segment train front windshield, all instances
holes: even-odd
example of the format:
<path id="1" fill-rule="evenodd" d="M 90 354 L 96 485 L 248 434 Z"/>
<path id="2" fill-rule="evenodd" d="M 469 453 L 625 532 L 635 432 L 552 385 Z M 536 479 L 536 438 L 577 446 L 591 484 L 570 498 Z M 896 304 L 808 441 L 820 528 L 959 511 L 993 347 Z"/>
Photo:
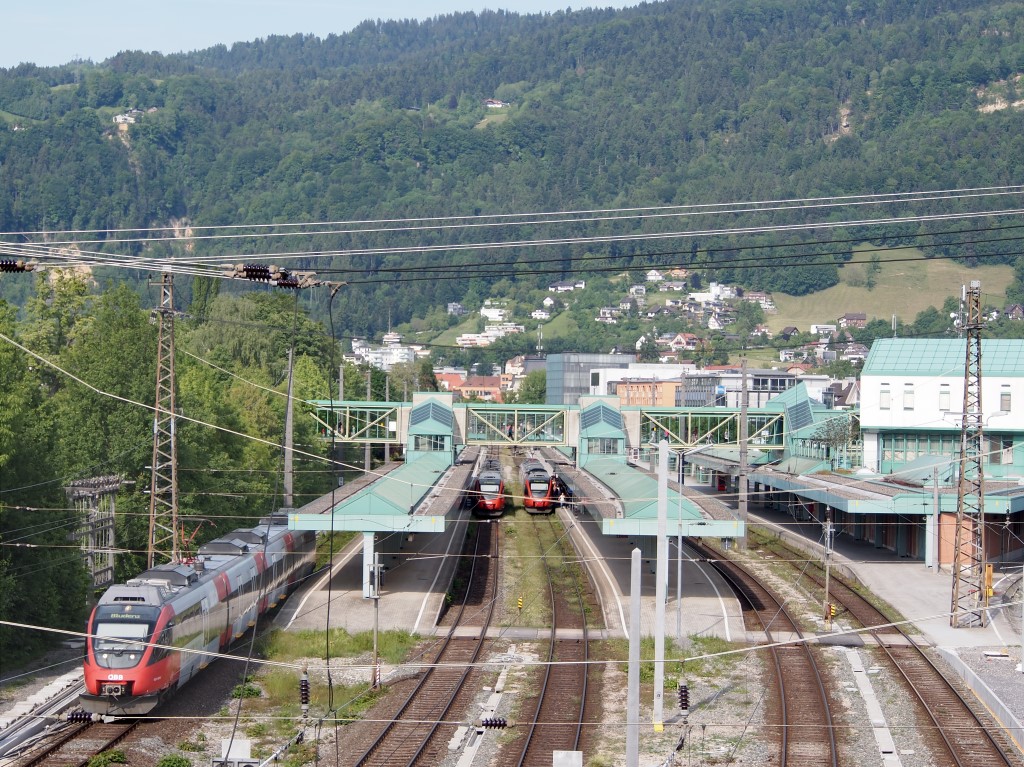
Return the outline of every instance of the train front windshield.
<path id="1" fill-rule="evenodd" d="M 532 480 L 530 483 L 530 488 L 532 493 L 542 495 L 546 494 L 548 489 L 548 480 Z"/>
<path id="2" fill-rule="evenodd" d="M 480 488 L 482 494 L 489 497 L 493 497 L 499 494 L 500 490 L 500 484 L 496 483 L 481 483 Z"/>
<path id="3" fill-rule="evenodd" d="M 146 648 L 144 643 L 150 641 L 159 612 L 156 608 L 139 607 L 131 608 L 102 606 L 97 609 L 91 642 L 96 663 L 101 667 L 114 669 L 134 667 L 139 664 Z"/>

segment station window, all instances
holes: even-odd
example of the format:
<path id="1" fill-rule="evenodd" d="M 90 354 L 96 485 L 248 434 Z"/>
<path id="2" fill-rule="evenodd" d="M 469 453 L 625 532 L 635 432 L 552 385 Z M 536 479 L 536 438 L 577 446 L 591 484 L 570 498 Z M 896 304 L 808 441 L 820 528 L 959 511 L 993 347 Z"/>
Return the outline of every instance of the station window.
<path id="1" fill-rule="evenodd" d="M 1013 463 L 1013 439 L 1002 437 L 989 437 L 989 463 L 995 465 L 1009 465 Z"/>
<path id="2" fill-rule="evenodd" d="M 912 385 L 909 384 L 904 386 L 903 401 L 903 410 L 914 410 L 914 390 Z"/>
<path id="3" fill-rule="evenodd" d="M 441 435 L 415 435 L 413 449 L 417 451 L 426 452 L 437 452 L 445 450 L 445 437 Z"/>
<path id="4" fill-rule="evenodd" d="M 948 384 L 941 384 L 939 393 L 938 408 L 941 411 L 946 412 L 950 411 L 950 389 Z"/>
<path id="5" fill-rule="evenodd" d="M 889 410 L 891 406 L 891 394 L 889 388 L 884 388 L 880 390 L 879 399 L 879 406 L 881 410 Z"/>
<path id="6" fill-rule="evenodd" d="M 620 451 L 621 439 L 609 438 L 588 438 L 588 453 L 592 455 L 598 454 L 609 455 L 617 455 Z"/>
<path id="7" fill-rule="evenodd" d="M 1001 390 L 1000 395 L 1000 404 L 999 409 L 1001 412 L 1008 413 L 1011 411 L 1011 392 L 1008 385 L 1004 385 Z"/>

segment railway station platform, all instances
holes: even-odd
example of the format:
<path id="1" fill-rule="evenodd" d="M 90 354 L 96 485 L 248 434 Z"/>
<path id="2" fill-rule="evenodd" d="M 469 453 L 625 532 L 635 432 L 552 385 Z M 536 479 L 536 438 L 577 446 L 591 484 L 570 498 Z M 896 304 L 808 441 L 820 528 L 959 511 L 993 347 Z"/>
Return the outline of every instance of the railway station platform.
<path id="1" fill-rule="evenodd" d="M 362 544 L 357 538 L 337 555 L 331 573 L 322 572 L 289 598 L 276 617 L 276 625 L 291 630 L 322 630 L 328 625 L 354 633 L 372 630 L 375 622 L 380 630 L 400 630 L 427 636 L 442 630 L 434 628 L 444 604 L 471 515 L 467 510 L 450 513 L 444 532 L 418 535 L 396 534 L 379 537 L 376 546 L 386 570 L 379 601 L 362 596 Z M 681 640 L 690 635 L 711 635 L 734 641 L 747 640 L 738 603 L 722 580 L 685 548 L 680 572 L 676 539 L 670 540 L 667 599 L 665 615 L 666 634 Z M 595 638 L 624 638 L 628 637 L 631 553 L 645 538 L 602 534 L 600 523 L 588 514 L 575 515 L 567 508 L 558 511 L 583 564 L 591 570 L 604 618 L 604 629 L 592 632 Z M 642 603 L 641 634 L 652 637 L 655 625 L 655 562 L 652 554 L 643 560 L 641 592 Z M 546 638 L 545 630 L 504 625 L 491 631 L 493 636 L 526 641 Z"/>

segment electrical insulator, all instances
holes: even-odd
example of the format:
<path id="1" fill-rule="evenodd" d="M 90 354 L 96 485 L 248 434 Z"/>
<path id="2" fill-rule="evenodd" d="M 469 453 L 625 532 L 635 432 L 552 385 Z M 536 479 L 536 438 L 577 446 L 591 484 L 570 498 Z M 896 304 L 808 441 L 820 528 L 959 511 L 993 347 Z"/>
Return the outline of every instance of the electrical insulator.
<path id="1" fill-rule="evenodd" d="M 92 714 L 83 710 L 77 710 L 69 713 L 67 716 L 67 721 L 72 722 L 87 722 L 92 721 Z"/>
<path id="2" fill-rule="evenodd" d="M 507 727 L 507 720 L 503 717 L 489 717 L 481 720 L 481 726 L 486 729 L 502 729 Z"/>
<path id="3" fill-rule="evenodd" d="M 280 288 L 291 289 L 298 289 L 300 286 L 300 282 L 298 278 L 286 271 L 282 271 L 277 279 L 276 286 Z"/>
<path id="4" fill-rule="evenodd" d="M 300 700 L 303 713 L 303 717 L 307 717 L 310 700 L 310 684 L 307 672 L 303 671 L 299 686 Z"/>
<path id="5" fill-rule="evenodd" d="M 272 277 L 271 267 L 260 264 L 244 264 L 242 267 L 242 272 L 247 279 L 255 281 L 270 281 Z"/>
<path id="6" fill-rule="evenodd" d="M 26 263 L 25 261 L 19 260 L 6 259 L 4 260 L 0 260 L 0 272 L 23 272 L 32 271 L 35 267 L 35 263 Z"/>
<path id="7" fill-rule="evenodd" d="M 687 683 L 680 683 L 678 689 L 678 695 L 679 707 L 683 712 L 687 712 L 689 709 L 689 693 Z"/>

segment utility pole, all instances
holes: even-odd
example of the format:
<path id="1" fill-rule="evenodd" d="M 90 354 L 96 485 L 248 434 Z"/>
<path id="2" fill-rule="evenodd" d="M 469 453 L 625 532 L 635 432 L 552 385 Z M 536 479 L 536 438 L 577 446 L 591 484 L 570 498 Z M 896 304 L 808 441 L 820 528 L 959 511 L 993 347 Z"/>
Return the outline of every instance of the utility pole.
<path id="1" fill-rule="evenodd" d="M 288 357 L 288 370 L 286 412 L 285 425 L 284 468 L 283 486 L 284 494 L 284 507 L 289 508 L 293 507 L 293 387 L 293 373 L 294 349 L 290 347 Z"/>
<path id="2" fill-rule="evenodd" d="M 748 500 L 747 484 L 748 466 L 748 400 L 747 361 L 745 357 L 742 359 L 741 378 L 740 422 L 738 426 L 739 452 L 738 509 L 740 518 L 744 525 L 744 534 L 738 542 L 740 549 L 745 549 L 747 544 Z"/>
<path id="3" fill-rule="evenodd" d="M 380 554 L 375 551 L 370 581 L 371 585 L 371 592 L 370 597 L 374 602 L 373 649 L 373 667 L 371 671 L 371 690 L 378 690 L 381 681 L 380 672 L 378 639 L 379 625 L 379 610 L 382 567 L 380 563 Z"/>
<path id="4" fill-rule="evenodd" d="M 980 333 L 983 325 L 981 316 L 980 281 L 972 281 L 963 293 L 965 308 L 963 326 L 966 338 L 964 382 L 963 417 L 961 431 L 958 482 L 956 527 L 950 623 L 952 627 L 984 627 L 987 622 L 988 595 L 986 577 L 984 506 L 984 489 L 982 465 L 983 421 L 981 394 L 982 361 Z"/>
<path id="5" fill-rule="evenodd" d="M 630 577 L 630 624 L 628 638 L 627 693 L 626 716 L 626 767 L 639 767 L 640 682 L 641 640 L 641 550 L 635 547 L 631 552 Z"/>
<path id="6" fill-rule="evenodd" d="M 368 473 L 372 467 L 372 460 L 371 456 L 372 450 L 372 446 L 370 442 L 366 442 L 364 448 L 364 471 Z M 372 381 L 372 368 L 368 368 L 367 373 L 366 396 L 367 408 L 372 398 L 372 393 L 371 389 Z"/>
<path id="7" fill-rule="evenodd" d="M 668 566 L 667 509 L 668 459 L 668 442 L 663 438 L 659 443 L 658 461 L 657 496 L 657 515 L 655 625 L 654 637 L 655 643 L 654 674 L 653 719 L 654 730 L 658 732 L 663 731 L 665 651 L 665 604 L 667 596 Z"/>
<path id="8" fill-rule="evenodd" d="M 831 630 L 833 617 L 830 599 L 830 568 L 833 549 L 833 540 L 832 511 L 830 505 L 826 505 L 825 541 L 824 556 L 824 566 L 825 576 L 823 606 L 823 612 L 826 630 Z"/>
<path id="9" fill-rule="evenodd" d="M 173 276 L 171 272 L 163 272 L 161 280 L 161 304 L 156 313 L 158 318 L 158 351 L 153 429 L 147 568 L 153 568 L 158 557 L 173 563 L 179 560 L 177 527 L 178 499 L 177 495 L 176 454 L 175 402 Z"/>

